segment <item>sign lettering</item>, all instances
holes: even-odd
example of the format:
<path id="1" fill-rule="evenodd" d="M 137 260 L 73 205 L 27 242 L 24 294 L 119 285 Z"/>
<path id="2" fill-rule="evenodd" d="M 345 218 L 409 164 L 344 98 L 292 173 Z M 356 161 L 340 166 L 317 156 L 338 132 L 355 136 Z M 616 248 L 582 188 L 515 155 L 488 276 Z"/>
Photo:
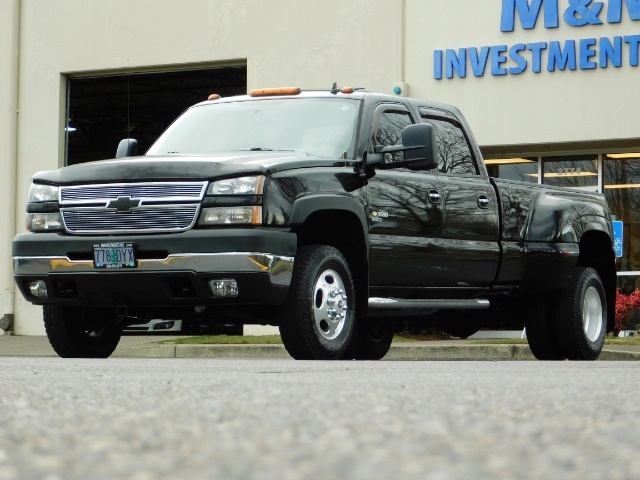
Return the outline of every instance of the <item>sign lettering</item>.
<path id="1" fill-rule="evenodd" d="M 519 75 L 530 70 L 534 73 L 570 70 L 590 70 L 609 67 L 620 68 L 624 66 L 637 67 L 640 54 L 640 34 L 632 34 L 610 37 L 573 39 L 562 41 L 519 43 L 512 45 L 486 45 L 474 47 L 434 50 L 434 79 L 465 78 L 469 75 L 482 78 L 488 71 L 492 76 Z M 500 30 L 505 33 L 514 32 L 518 26 L 525 30 L 535 29 L 538 24 L 542 23 L 546 29 L 559 28 L 561 19 L 569 27 L 579 27 L 621 23 L 626 12 L 630 21 L 640 21 L 640 0 L 611 0 L 607 1 L 587 0 L 502 0 L 502 9 L 500 21 Z M 543 22 L 538 22 L 542 16 Z"/>

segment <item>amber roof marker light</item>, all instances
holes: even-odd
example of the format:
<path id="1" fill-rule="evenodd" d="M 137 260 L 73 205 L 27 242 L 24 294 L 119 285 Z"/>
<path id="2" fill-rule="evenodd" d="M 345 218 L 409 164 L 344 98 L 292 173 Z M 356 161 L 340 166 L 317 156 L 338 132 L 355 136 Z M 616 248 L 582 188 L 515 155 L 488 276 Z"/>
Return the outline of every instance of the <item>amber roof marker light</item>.
<path id="1" fill-rule="evenodd" d="M 208 100 L 210 101 L 217 100 L 223 98 L 218 94 L 212 94 L 208 96 Z"/>
<path id="2" fill-rule="evenodd" d="M 351 94 L 355 92 L 357 90 L 364 90 L 364 88 L 360 87 L 355 88 L 351 87 L 344 87 L 338 88 L 337 83 L 338 82 L 334 82 L 333 86 L 331 87 L 330 92 L 331 93 L 335 95 L 339 93 L 346 94 Z"/>
<path id="3" fill-rule="evenodd" d="M 298 87 L 282 87 L 278 88 L 271 88 L 255 89 L 250 92 L 251 97 L 276 96 L 297 95 L 301 93 L 301 89 Z"/>

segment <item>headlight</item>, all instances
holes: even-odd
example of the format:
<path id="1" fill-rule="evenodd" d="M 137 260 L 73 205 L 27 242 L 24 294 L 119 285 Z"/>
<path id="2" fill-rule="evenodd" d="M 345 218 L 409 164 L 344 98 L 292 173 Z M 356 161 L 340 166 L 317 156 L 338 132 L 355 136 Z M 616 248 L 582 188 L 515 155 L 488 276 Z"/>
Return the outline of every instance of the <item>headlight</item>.
<path id="1" fill-rule="evenodd" d="M 28 203 L 39 202 L 58 201 L 59 197 L 59 189 L 57 186 L 53 186 L 40 184 L 36 184 L 32 183 L 29 190 L 28 197 Z"/>
<path id="2" fill-rule="evenodd" d="M 63 229 L 63 225 L 61 219 L 60 214 L 56 212 L 57 213 L 27 213 L 27 229 L 32 232 L 51 231 L 58 231 Z"/>
<path id="3" fill-rule="evenodd" d="M 205 198 L 204 205 L 200 215 L 199 225 L 203 227 L 225 225 L 257 225 L 262 223 L 262 199 L 265 177 L 261 176 L 249 176 L 219 180 L 211 182 L 206 193 L 209 199 Z"/>
<path id="4" fill-rule="evenodd" d="M 263 194 L 264 176 L 250 176 L 246 177 L 232 178 L 211 182 L 207 191 L 207 195 L 258 195 Z"/>

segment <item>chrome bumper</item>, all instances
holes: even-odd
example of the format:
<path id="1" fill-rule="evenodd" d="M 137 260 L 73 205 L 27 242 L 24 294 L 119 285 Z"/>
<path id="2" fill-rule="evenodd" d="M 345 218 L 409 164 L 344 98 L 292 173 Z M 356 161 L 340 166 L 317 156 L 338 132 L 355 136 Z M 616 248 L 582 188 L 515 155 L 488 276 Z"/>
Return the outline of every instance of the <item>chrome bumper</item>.
<path id="1" fill-rule="evenodd" d="M 138 266 L 134 269 L 124 269 L 120 270 L 124 275 L 128 271 L 160 272 L 165 271 L 192 271 L 198 273 L 268 273 L 271 283 L 278 286 L 289 286 L 291 282 L 294 261 L 294 257 L 252 252 L 235 252 L 228 253 L 169 254 L 165 259 L 144 259 L 138 260 Z M 94 268 L 92 261 L 73 261 L 65 256 L 33 256 L 29 257 L 13 257 L 14 274 L 29 276 L 46 275 L 50 273 L 75 273 L 98 272 L 103 270 Z"/>

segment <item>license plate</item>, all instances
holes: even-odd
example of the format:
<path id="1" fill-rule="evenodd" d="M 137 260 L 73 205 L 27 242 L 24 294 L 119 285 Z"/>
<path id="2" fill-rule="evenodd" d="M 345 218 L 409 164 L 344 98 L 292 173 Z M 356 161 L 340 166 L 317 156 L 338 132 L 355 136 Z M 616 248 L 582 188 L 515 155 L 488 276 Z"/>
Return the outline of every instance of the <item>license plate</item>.
<path id="1" fill-rule="evenodd" d="M 135 268 L 137 264 L 135 257 L 134 248 L 132 243 L 103 243 L 103 244 L 93 244 L 93 258 L 94 268 L 101 269 Z"/>

